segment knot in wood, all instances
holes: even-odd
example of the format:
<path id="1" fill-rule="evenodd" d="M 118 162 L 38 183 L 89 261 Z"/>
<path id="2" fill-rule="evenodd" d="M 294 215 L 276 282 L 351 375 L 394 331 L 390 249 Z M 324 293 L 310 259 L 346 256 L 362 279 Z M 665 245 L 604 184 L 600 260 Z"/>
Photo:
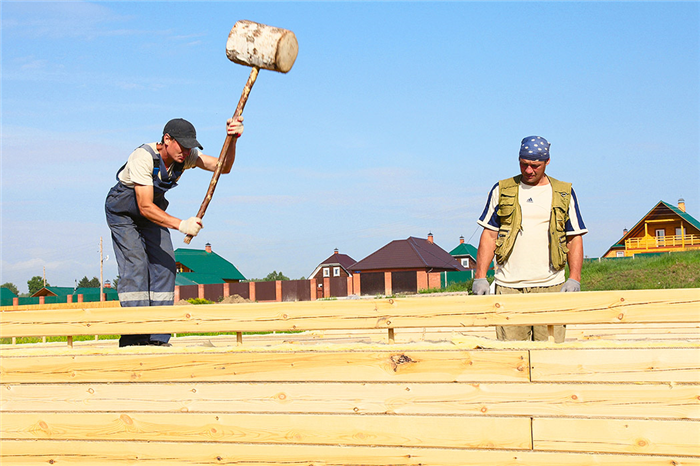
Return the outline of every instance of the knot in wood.
<path id="1" fill-rule="evenodd" d="M 393 299 L 389 299 L 389 304 L 394 304 L 394 300 Z"/>
<path id="2" fill-rule="evenodd" d="M 397 372 L 398 366 L 402 364 L 405 364 L 415 362 L 408 356 L 404 354 L 400 354 L 402 355 L 392 355 L 390 359 L 391 359 L 392 364 L 394 372 Z"/>

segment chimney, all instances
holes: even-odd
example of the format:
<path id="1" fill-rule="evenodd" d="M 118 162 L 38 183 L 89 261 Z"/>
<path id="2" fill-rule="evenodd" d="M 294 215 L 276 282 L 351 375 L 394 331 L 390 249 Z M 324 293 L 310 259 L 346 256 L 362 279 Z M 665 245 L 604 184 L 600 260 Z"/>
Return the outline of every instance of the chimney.
<path id="1" fill-rule="evenodd" d="M 427 241 L 432 244 L 433 242 L 433 234 L 430 232 L 429 231 Z"/>
<path id="2" fill-rule="evenodd" d="M 460 236 L 460 244 L 464 244 L 464 237 L 462 236 Z"/>
<path id="3" fill-rule="evenodd" d="M 686 211 L 685 206 L 685 200 L 682 198 L 681 197 L 678 201 L 678 209 L 684 212 Z"/>
<path id="4" fill-rule="evenodd" d="M 626 228 L 624 228 L 623 231 L 623 236 L 627 234 L 628 233 L 628 229 Z"/>
<path id="5" fill-rule="evenodd" d="M 207 253 L 211 253 L 212 252 L 212 248 L 210 243 L 206 243 L 205 246 L 205 250 Z"/>
<path id="6" fill-rule="evenodd" d="M 104 288 L 111 288 L 111 282 L 108 280 L 106 280 L 103 285 Z"/>
<path id="7" fill-rule="evenodd" d="M 339 252 L 337 248 L 334 249 L 334 254 L 338 254 Z"/>

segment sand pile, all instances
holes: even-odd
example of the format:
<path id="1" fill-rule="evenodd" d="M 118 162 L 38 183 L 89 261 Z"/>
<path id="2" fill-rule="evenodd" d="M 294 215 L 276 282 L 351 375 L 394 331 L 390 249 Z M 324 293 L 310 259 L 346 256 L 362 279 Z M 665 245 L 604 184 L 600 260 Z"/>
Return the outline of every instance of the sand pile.
<path id="1" fill-rule="evenodd" d="M 224 304 L 243 303 L 248 303 L 253 302 L 249 299 L 244 298 L 237 294 L 234 294 L 223 299 L 220 303 Z"/>

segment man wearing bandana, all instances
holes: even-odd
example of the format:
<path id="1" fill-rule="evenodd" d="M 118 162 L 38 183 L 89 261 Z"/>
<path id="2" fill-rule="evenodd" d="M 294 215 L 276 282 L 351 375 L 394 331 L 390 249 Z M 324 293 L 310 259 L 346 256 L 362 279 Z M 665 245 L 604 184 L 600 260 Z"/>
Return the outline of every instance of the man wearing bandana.
<path id="1" fill-rule="evenodd" d="M 484 210 L 477 223 L 483 227 L 478 250 L 473 292 L 477 295 L 490 294 L 491 288 L 487 279 L 487 270 L 496 256 L 496 268 L 494 277 L 496 294 L 566 292 L 580 292 L 581 270 L 583 259 L 583 245 L 582 236 L 587 232 L 579 208 L 579 204 L 571 184 L 557 180 L 545 174 L 545 170 L 550 161 L 550 143 L 540 136 L 529 136 L 522 140 L 519 154 L 520 174 L 500 181 L 494 185 L 489 194 Z M 548 337 L 547 326 L 501 326 L 496 328 L 498 340 L 523 340 L 546 341 Z M 565 326 L 554 326 L 554 338 L 557 343 L 563 342 L 565 337 Z M 569 278 L 564 277 L 567 262 L 569 266 Z"/>

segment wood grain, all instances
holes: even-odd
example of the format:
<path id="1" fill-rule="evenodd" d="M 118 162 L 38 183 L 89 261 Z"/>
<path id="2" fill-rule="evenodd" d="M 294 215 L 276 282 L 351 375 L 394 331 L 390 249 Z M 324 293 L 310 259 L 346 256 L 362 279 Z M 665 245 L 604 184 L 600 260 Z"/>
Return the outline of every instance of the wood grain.
<path id="1" fill-rule="evenodd" d="M 700 385 L 639 384 L 447 383 L 170 383 L 7 384 L 0 386 L 0 402 L 3 412 L 131 412 L 146 411 L 157 412 L 286 413 L 393 414 L 505 416 L 563 416 L 680 419 L 700 419 Z"/>
<path id="2" fill-rule="evenodd" d="M 313 446 L 281 445 L 252 445 L 217 443 L 129 442 L 116 441 L 112 442 L 94 441 L 69 442 L 50 440 L 40 442 L 4 440 L 0 452 L 3 464 L 42 465 L 50 464 L 67 465 L 132 465 L 140 461 L 150 466 L 195 465 L 199 466 L 222 465 L 249 466 L 428 466 L 659 466 L 700 466 L 700 458 L 695 457 L 613 454 L 483 450 L 428 448 Z"/>
<path id="3" fill-rule="evenodd" d="M 700 424 L 696 421 L 664 420 L 666 421 L 594 419 L 533 419 L 533 441 L 535 450 L 579 451 L 584 452 L 590 451 L 616 453 L 655 454 L 700 456 Z"/>
<path id="4" fill-rule="evenodd" d="M 700 289 L 674 289 L 670 290 L 645 290 L 486 296 L 436 296 L 373 300 L 362 299 L 352 300 L 264 303 L 221 304 L 206 306 L 169 306 L 138 308 L 115 308 L 49 311 L 0 312 L 0 337 L 90 335 L 148 333 L 232 332 L 346 329 L 448 327 L 510 325 L 659 322 L 670 323 L 699 323 Z"/>
<path id="5" fill-rule="evenodd" d="M 531 372 L 532 380 L 538 382 L 647 382 L 700 383 L 700 348 L 650 348 L 644 349 L 607 350 L 600 349 L 562 350 L 553 351 L 539 350 L 531 350 Z"/>
<path id="6" fill-rule="evenodd" d="M 128 413 L 5 413 L 0 428 L 0 437 L 3 441 L 8 439 L 99 440 L 111 440 L 250 443 L 281 444 L 395 446 L 491 449 L 532 449 L 530 418 L 445 416 L 333 415 L 265 414 Z"/>
<path id="7" fill-rule="evenodd" d="M 528 381 L 528 352 L 521 350 L 424 351 L 353 351 L 217 352 L 187 353 L 163 351 L 144 353 L 137 350 L 120 354 L 67 355 L 63 354 L 34 357 L 22 357 L 4 356 L 0 362 L 0 377 L 4 383 L 111 382 L 204 381 L 295 381 L 338 382 L 417 381 L 452 382 L 485 381 Z"/>

